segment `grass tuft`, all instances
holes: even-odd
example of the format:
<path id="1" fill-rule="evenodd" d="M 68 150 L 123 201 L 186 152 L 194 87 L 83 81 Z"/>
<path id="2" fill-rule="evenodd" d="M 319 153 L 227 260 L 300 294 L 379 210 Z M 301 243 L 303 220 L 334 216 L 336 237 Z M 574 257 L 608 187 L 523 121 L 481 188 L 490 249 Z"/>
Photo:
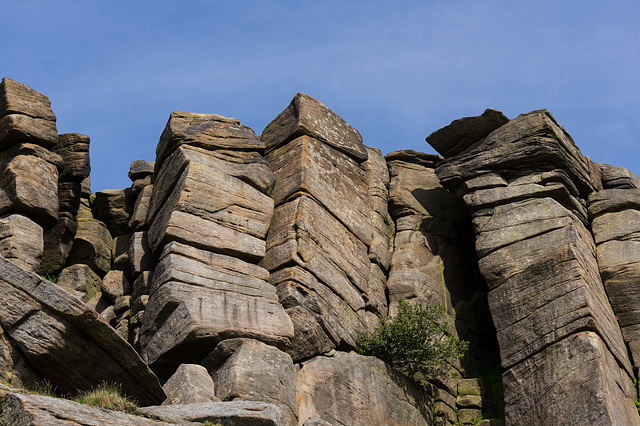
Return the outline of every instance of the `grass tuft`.
<path id="1" fill-rule="evenodd" d="M 127 397 L 122 395 L 120 390 L 117 386 L 106 384 L 104 384 L 93 390 L 84 392 L 77 396 L 73 401 L 87 405 L 105 408 L 106 409 L 125 412 L 131 414 L 138 414 L 138 408 L 137 404 Z"/>

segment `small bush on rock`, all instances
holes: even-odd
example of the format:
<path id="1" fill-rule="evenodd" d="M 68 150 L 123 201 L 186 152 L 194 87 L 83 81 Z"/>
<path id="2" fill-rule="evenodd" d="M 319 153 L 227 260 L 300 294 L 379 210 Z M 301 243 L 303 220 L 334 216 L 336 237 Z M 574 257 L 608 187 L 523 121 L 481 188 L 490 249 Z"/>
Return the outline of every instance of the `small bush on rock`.
<path id="1" fill-rule="evenodd" d="M 456 375 L 452 370 L 452 364 L 463 356 L 468 347 L 468 342 L 459 340 L 448 331 L 449 327 L 444 306 L 440 305 L 427 306 L 420 304 L 413 304 L 400 300 L 397 315 L 377 328 L 371 333 L 365 333 L 359 336 L 356 343 L 356 350 L 359 354 L 375 356 L 408 375 L 414 377 L 418 373 L 427 379 Z"/>

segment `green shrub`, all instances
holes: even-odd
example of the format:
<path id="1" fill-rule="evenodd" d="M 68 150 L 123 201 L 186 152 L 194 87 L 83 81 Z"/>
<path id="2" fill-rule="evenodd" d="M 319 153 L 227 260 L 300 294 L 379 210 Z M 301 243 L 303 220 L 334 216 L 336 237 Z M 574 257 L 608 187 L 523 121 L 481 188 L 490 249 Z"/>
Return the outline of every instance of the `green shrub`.
<path id="1" fill-rule="evenodd" d="M 428 379 L 456 375 L 452 370 L 452 364 L 463 356 L 468 347 L 468 342 L 459 340 L 449 332 L 446 310 L 443 305 L 437 305 L 427 306 L 419 304 L 413 304 L 400 300 L 397 315 L 377 328 L 371 333 L 365 333 L 359 336 L 356 343 L 356 350 L 359 354 L 375 356 L 412 377 L 419 373 Z"/>

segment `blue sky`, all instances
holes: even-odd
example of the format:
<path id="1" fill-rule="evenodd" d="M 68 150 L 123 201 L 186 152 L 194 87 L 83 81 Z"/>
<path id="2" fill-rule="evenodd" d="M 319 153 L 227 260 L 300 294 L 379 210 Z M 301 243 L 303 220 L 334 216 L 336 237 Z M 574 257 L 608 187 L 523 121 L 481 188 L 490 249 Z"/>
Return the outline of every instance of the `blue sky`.
<path id="1" fill-rule="evenodd" d="M 487 107 L 501 110 L 509 117 L 546 107 L 572 136 L 583 153 L 595 161 L 624 166 L 640 175 L 640 4 L 637 0 L 601 1 L 583 0 L 497 1 L 441 0 L 421 1 L 218 1 L 214 0 L 44 1 L 22 0 L 2 3 L 0 75 L 20 81 L 49 96 L 58 119 L 59 133 L 78 132 L 91 136 L 92 190 L 129 187 L 127 174 L 130 163 L 135 159 L 154 160 L 157 141 L 172 110 L 212 113 L 238 118 L 259 133 L 300 91 L 319 99 L 361 132 L 365 143 L 386 153 L 400 149 L 434 152 L 424 140 L 428 134 L 463 116 L 480 115 Z"/>

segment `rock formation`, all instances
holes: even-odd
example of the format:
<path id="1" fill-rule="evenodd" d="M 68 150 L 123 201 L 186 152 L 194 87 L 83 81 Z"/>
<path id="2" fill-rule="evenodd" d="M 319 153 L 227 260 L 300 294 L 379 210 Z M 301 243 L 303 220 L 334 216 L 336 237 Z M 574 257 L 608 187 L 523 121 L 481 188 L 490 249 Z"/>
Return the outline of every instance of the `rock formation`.
<path id="1" fill-rule="evenodd" d="M 510 120 L 497 110 L 459 119 L 426 137 L 440 155 L 403 150 L 386 154 L 365 146 L 359 132 L 318 100 L 301 93 L 259 135 L 236 119 L 213 114 L 173 111 L 157 145 L 155 162 L 133 161 L 129 173 L 131 187 L 90 193 L 89 136 L 72 133 L 58 135 L 49 98 L 24 85 L 5 78 L 0 86 L 0 356 L 0 398 L 0 424 L 201 424 L 206 421 L 242 425 L 453 425 L 640 424 L 634 402 L 640 356 L 640 291 L 640 178 L 625 168 L 591 162 L 547 110 L 534 111 Z M 415 303 L 444 305 L 452 334 L 469 342 L 469 350 L 454 367 L 458 377 L 409 378 L 377 359 L 354 354 L 357 336 L 395 316 L 400 299 Z M 27 393 L 21 389 L 47 384 L 69 397 L 104 383 L 113 383 L 144 407 L 136 416 Z"/>

